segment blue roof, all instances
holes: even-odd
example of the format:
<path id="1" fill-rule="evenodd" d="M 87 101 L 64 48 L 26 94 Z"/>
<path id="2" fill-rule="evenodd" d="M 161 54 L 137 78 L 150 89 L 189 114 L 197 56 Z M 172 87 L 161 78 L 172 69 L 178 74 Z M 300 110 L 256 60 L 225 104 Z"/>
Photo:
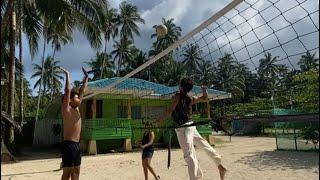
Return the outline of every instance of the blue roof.
<path id="1" fill-rule="evenodd" d="M 156 83 L 136 78 L 129 78 L 124 81 L 116 85 L 116 89 L 129 89 L 134 90 L 132 89 L 143 90 L 150 90 L 154 92 L 156 94 L 162 95 L 166 95 L 174 93 L 178 91 L 179 90 L 179 86 L 177 86 L 171 87 Z M 91 88 L 105 88 L 119 79 L 121 79 L 118 77 L 114 77 L 112 78 L 108 78 L 90 82 L 88 83 L 88 87 Z M 210 94 L 219 95 L 227 95 L 228 93 L 221 91 L 220 91 L 213 89 L 208 89 L 208 93 Z M 197 94 L 201 94 L 202 90 L 200 86 L 194 86 L 192 90 L 193 93 Z"/>

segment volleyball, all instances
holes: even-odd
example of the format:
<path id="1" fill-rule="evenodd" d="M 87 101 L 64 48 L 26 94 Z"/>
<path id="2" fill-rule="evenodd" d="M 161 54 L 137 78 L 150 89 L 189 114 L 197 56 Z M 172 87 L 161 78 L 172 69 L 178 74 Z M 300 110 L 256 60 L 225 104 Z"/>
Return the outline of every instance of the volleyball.
<path id="1" fill-rule="evenodd" d="M 167 33 L 167 27 L 164 25 L 157 25 L 156 28 L 156 33 L 158 37 L 164 37 Z"/>

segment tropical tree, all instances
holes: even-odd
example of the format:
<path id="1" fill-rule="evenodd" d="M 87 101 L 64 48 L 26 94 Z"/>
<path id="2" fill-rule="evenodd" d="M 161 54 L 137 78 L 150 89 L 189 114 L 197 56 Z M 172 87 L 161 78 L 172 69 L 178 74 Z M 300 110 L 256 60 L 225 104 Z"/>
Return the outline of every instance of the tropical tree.
<path id="1" fill-rule="evenodd" d="M 53 54 L 52 57 L 53 61 L 52 62 L 52 66 L 50 67 L 56 67 L 54 66 L 55 60 L 55 56 L 56 52 L 61 50 L 61 46 L 64 45 L 68 44 L 68 43 L 72 42 L 72 37 L 70 33 L 72 32 L 65 32 L 53 31 L 55 32 L 50 33 L 48 38 L 48 42 L 52 41 L 51 42 L 53 50 Z M 52 68 L 51 71 L 51 83 L 54 83 L 54 68 Z M 52 92 L 51 90 L 50 100 L 52 101 L 53 96 L 54 92 L 54 88 L 51 88 Z"/>
<path id="2" fill-rule="evenodd" d="M 188 44 L 184 49 L 184 53 L 182 54 L 183 58 L 183 61 L 182 61 L 186 67 L 187 71 L 187 74 L 190 76 L 194 76 L 196 71 L 200 70 L 199 69 L 200 61 L 202 61 L 202 59 L 201 55 L 202 51 L 201 50 L 197 44 Z"/>
<path id="3" fill-rule="evenodd" d="M 117 62 L 117 76 L 119 76 L 123 66 L 130 60 L 132 47 L 133 47 L 132 41 L 125 36 L 124 37 L 120 39 L 120 42 L 116 41 L 115 40 L 114 49 L 111 53 L 113 56 L 114 54 L 114 61 Z"/>
<path id="4" fill-rule="evenodd" d="M 167 20 L 164 18 L 162 18 L 162 24 L 166 26 L 167 28 L 167 33 L 165 36 L 161 37 L 157 36 L 157 34 L 155 33 L 151 35 L 151 38 L 156 38 L 156 40 L 153 44 L 154 48 L 155 47 L 153 51 L 150 51 L 149 55 L 155 55 L 168 47 L 178 40 L 181 35 L 181 31 L 182 31 L 181 27 L 175 25 L 173 21 L 175 20 L 172 18 L 168 20 Z M 154 25 L 153 28 L 156 29 L 157 25 Z"/>
<path id="5" fill-rule="evenodd" d="M 317 58 L 315 58 L 316 53 L 312 54 L 308 51 L 307 51 L 305 55 L 302 55 L 300 61 L 298 62 L 298 66 L 299 65 L 302 72 L 304 72 L 308 71 L 312 69 L 319 69 L 319 59 Z"/>
<path id="6" fill-rule="evenodd" d="M 101 1 L 88 0 L 82 1 L 75 1 L 67 2 L 63 0 L 59 0 L 54 2 L 50 1 L 37 0 L 36 3 L 40 18 L 43 26 L 42 31 L 44 42 L 43 48 L 42 63 L 42 69 L 44 66 L 45 50 L 50 36 L 56 33 L 70 35 L 74 27 L 79 27 L 89 41 L 92 47 L 97 48 L 101 46 L 101 41 L 99 24 L 101 24 L 101 17 L 103 17 L 103 8 L 106 7 L 105 2 Z M 38 114 L 41 98 L 41 87 L 42 83 L 40 80 L 39 88 L 39 92 L 37 108 L 36 121 L 38 118 Z M 42 80 L 43 78 L 39 78 Z"/>
<path id="7" fill-rule="evenodd" d="M 239 98 L 244 96 L 245 81 L 243 73 L 243 69 L 239 68 L 239 64 L 235 62 L 230 54 L 226 54 L 221 58 L 219 58 L 219 63 L 217 67 L 216 82 L 217 86 L 221 89 L 227 92 L 231 92 L 234 98 Z"/>
<path id="8" fill-rule="evenodd" d="M 55 93 L 58 93 L 62 87 L 61 80 L 63 80 L 63 77 L 59 65 L 60 61 L 54 61 L 54 59 L 50 56 L 46 58 L 43 69 L 39 64 L 34 64 L 34 68 L 35 72 L 31 77 L 32 78 L 38 78 L 34 86 L 34 89 L 40 86 L 40 82 L 42 81 L 43 83 L 42 94 L 45 95 L 47 94 L 48 90 L 53 89 L 52 91 Z M 51 80 L 52 73 L 52 69 L 53 69 L 54 74 L 53 83 Z M 43 73 L 43 77 L 42 75 Z"/>
<path id="9" fill-rule="evenodd" d="M 198 71 L 196 73 L 196 83 L 197 81 L 199 85 L 205 84 L 210 87 L 212 84 L 213 86 L 213 80 L 215 76 L 214 72 L 215 72 L 213 65 L 211 62 L 211 61 L 206 60 L 204 61 L 200 61 Z"/>
<path id="10" fill-rule="evenodd" d="M 111 38 L 115 38 L 115 37 L 118 33 L 118 29 L 116 25 L 117 19 L 117 10 L 112 8 L 108 9 L 108 7 L 105 11 L 105 14 L 102 21 L 102 26 L 101 26 L 103 34 L 104 34 L 105 44 L 104 53 L 106 56 L 107 52 L 107 45 L 109 42 Z M 102 76 L 104 73 L 105 66 L 107 62 L 104 62 L 108 60 L 109 59 L 104 59 L 104 60 L 101 67 L 100 79 L 103 78 Z"/>
<path id="11" fill-rule="evenodd" d="M 161 69 L 159 73 L 160 73 L 158 80 L 158 81 L 160 84 L 164 84 L 170 86 L 175 86 L 180 83 L 181 78 L 185 76 L 187 72 L 183 64 L 180 62 L 175 61 L 171 60 L 166 64 L 164 69 Z"/>
<path id="12" fill-rule="evenodd" d="M 167 34 L 163 37 L 158 37 L 156 33 L 152 34 L 150 38 L 156 38 L 155 42 L 153 42 L 151 50 L 149 52 L 149 57 L 155 56 L 156 55 L 171 45 L 178 40 L 181 35 L 181 27 L 175 25 L 174 23 L 174 19 L 171 19 L 167 20 L 164 18 L 162 18 L 162 24 L 164 24 L 167 28 Z M 169 66 L 167 65 L 170 64 L 175 64 L 171 62 L 169 62 L 173 60 L 172 56 L 172 52 L 170 52 L 155 63 L 151 66 L 149 68 L 149 79 L 153 81 L 158 81 L 162 78 L 159 71 L 160 69 L 162 70 Z M 157 25 L 154 25 L 153 28 L 156 28 Z"/>
<path id="13" fill-rule="evenodd" d="M 147 54 L 142 51 L 138 49 L 134 46 L 133 46 L 131 50 L 131 58 L 127 63 L 125 70 L 123 73 L 127 74 L 128 73 L 139 67 L 139 66 L 143 64 L 147 61 L 146 55 Z M 148 78 L 149 73 L 148 69 L 144 69 L 133 76 L 133 77 L 143 79 L 148 80 L 149 76 Z"/>
<path id="14" fill-rule="evenodd" d="M 261 81 L 266 89 L 270 92 L 271 92 L 271 99 L 273 102 L 274 98 L 276 87 L 279 86 L 280 78 L 281 71 L 284 70 L 285 67 L 283 65 L 277 64 L 276 63 L 278 60 L 278 56 L 274 57 L 272 57 L 271 53 L 267 53 L 264 58 L 260 59 L 260 62 L 258 70 L 258 74 Z"/>
<path id="15" fill-rule="evenodd" d="M 138 36 L 140 36 L 139 28 L 138 23 L 143 24 L 145 23 L 144 19 L 139 15 L 137 6 L 135 6 L 131 4 L 129 4 L 125 1 L 124 1 L 119 5 L 120 12 L 117 18 L 116 26 L 120 28 L 120 39 L 125 39 L 125 37 L 131 38 L 132 42 L 134 38 L 133 37 L 134 34 Z"/>
<path id="16" fill-rule="evenodd" d="M 319 71 L 317 70 L 312 70 L 304 72 L 298 74 L 293 77 L 294 90 L 293 92 L 294 100 L 296 101 L 297 107 L 300 111 L 308 113 L 319 113 Z"/>
<path id="17" fill-rule="evenodd" d="M 109 78 L 114 76 L 114 62 L 112 61 L 112 57 L 108 54 L 106 54 L 102 52 L 101 53 L 97 52 L 95 57 L 93 58 L 88 62 L 85 63 L 91 68 L 93 73 L 93 78 L 90 80 L 97 80 L 103 78 Z M 101 65 L 105 64 L 104 65 L 104 66 Z"/>

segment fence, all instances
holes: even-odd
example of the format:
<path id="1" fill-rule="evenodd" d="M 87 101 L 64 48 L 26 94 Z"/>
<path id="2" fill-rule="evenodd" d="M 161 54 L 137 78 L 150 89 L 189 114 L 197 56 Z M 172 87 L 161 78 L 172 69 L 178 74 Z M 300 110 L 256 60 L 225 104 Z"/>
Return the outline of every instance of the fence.
<path id="1" fill-rule="evenodd" d="M 319 150 L 319 121 L 296 121 L 294 122 L 274 122 L 274 131 L 276 138 L 276 145 L 278 150 L 307 150 L 305 151 L 312 150 Z"/>

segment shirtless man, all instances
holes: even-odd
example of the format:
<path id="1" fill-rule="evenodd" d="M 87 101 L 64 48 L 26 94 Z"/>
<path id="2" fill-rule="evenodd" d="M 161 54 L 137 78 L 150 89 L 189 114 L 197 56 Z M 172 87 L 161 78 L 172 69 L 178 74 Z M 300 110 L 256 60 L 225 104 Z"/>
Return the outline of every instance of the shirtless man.
<path id="1" fill-rule="evenodd" d="M 81 159 L 80 145 L 79 140 L 80 140 L 81 124 L 81 118 L 80 114 L 79 109 L 88 80 L 88 74 L 83 67 L 82 69 L 84 76 L 83 83 L 78 92 L 71 88 L 70 79 L 70 73 L 62 67 L 61 70 L 65 73 L 66 77 L 65 93 L 63 97 L 61 109 L 63 120 L 63 130 L 64 140 L 62 144 L 62 151 L 61 149 L 62 157 L 62 161 L 63 173 L 61 179 L 64 180 L 70 180 L 70 176 L 72 180 L 77 180 L 79 179 Z"/>

